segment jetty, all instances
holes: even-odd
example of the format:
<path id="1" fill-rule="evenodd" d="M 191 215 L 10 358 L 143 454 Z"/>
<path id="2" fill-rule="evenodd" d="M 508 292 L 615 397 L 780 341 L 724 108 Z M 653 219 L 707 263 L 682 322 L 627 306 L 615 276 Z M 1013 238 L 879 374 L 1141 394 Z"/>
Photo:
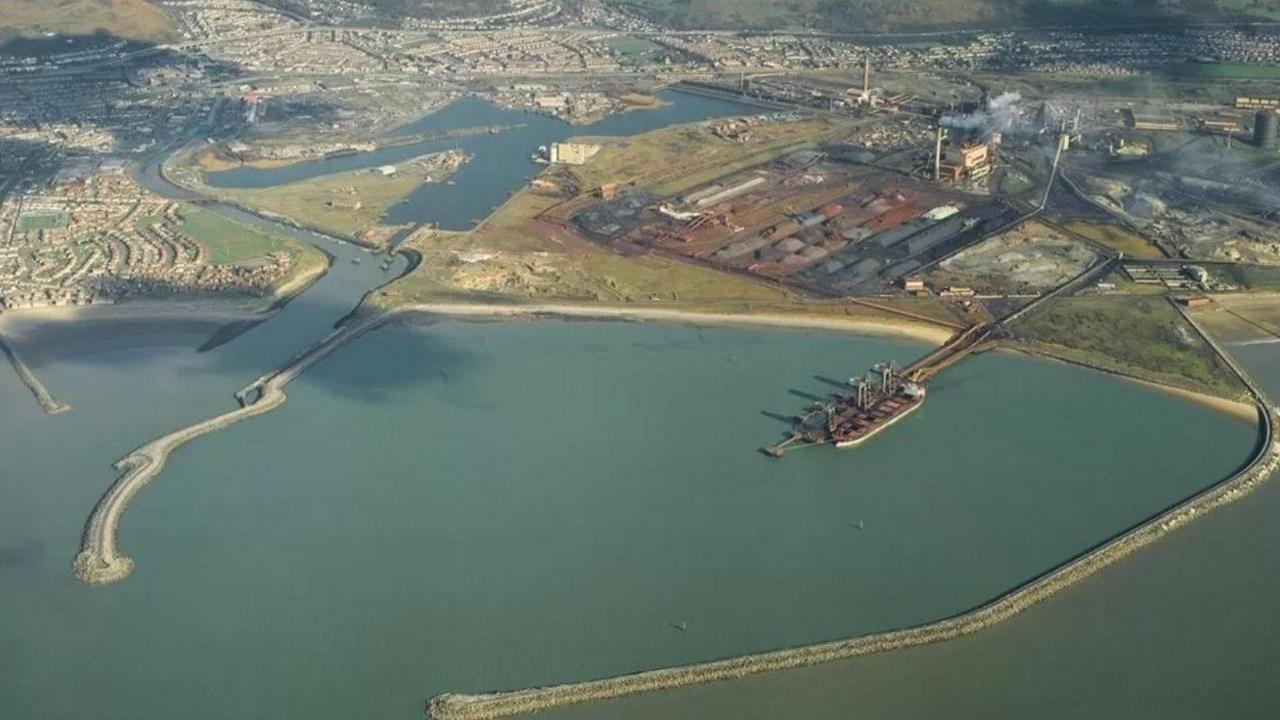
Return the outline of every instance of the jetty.
<path id="1" fill-rule="evenodd" d="M 26 364 L 16 350 L 4 337 L 0 334 L 0 351 L 5 355 L 21 381 L 26 385 L 42 409 L 49 415 L 56 415 L 70 410 L 70 406 L 56 398 Z"/>
<path id="2" fill-rule="evenodd" d="M 993 333 L 992 325 L 979 323 L 959 331 L 947 342 L 906 368 L 899 371 L 892 362 L 877 364 L 872 371 L 880 380 L 872 381 L 863 376 L 851 378 L 849 383 L 853 393 L 837 393 L 794 416 L 791 430 L 781 442 L 760 449 L 768 457 L 782 458 L 788 450 L 800 447 L 831 444 L 838 448 L 854 447 L 869 440 L 922 406 L 926 397 L 926 384 L 934 375 L 981 348 Z"/>
<path id="3" fill-rule="evenodd" d="M 117 544 L 117 531 L 121 517 L 136 494 L 163 471 L 171 454 L 181 446 L 199 437 L 276 409 L 286 402 L 285 386 L 347 341 L 376 327 L 387 319 L 387 315 L 380 314 L 339 328 L 276 371 L 260 377 L 234 395 L 241 405 L 233 410 L 174 431 L 140 446 L 114 464 L 115 469 L 123 473 L 99 500 L 84 527 L 79 551 L 72 564 L 73 575 L 81 581 L 90 584 L 106 584 L 120 581 L 129 576 L 134 566 L 133 560 L 119 551 Z"/>

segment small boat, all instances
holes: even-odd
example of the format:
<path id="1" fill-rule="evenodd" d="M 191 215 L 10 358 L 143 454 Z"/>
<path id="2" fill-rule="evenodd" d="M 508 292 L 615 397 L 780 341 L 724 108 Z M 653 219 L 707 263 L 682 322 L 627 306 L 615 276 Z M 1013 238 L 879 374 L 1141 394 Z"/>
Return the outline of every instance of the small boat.
<path id="1" fill-rule="evenodd" d="M 352 264 L 358 264 L 361 262 L 360 258 L 356 257 L 351 259 Z"/>
<path id="2" fill-rule="evenodd" d="M 687 622 L 682 621 L 670 623 L 673 628 L 682 632 L 687 631 Z"/>

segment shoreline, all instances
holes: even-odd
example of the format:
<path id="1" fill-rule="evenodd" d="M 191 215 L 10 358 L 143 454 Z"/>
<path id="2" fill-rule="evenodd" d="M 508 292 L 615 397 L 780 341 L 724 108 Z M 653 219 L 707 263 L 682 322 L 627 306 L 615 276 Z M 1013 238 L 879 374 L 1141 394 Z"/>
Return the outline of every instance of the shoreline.
<path id="1" fill-rule="evenodd" d="M 1253 404 L 1161 383 L 1063 357 L 1044 351 L 1029 347 L 1006 344 L 997 345 L 996 350 L 1024 355 L 1043 361 L 1064 364 L 1117 378 L 1178 399 L 1207 408 L 1236 421 L 1251 423 L 1257 421 L 1256 408 Z"/>
<path id="2" fill-rule="evenodd" d="M 750 314 L 665 308 L 545 303 L 504 305 L 500 304 L 439 302 L 406 304 L 383 311 L 389 320 L 401 315 L 418 313 L 460 318 L 480 318 L 497 319 L 550 317 L 591 320 L 653 321 L 681 324 L 827 330 L 905 339 L 937 345 L 943 344 L 954 335 L 954 330 L 940 326 L 930 327 L 921 321 L 896 324 L 889 320 L 808 316 L 778 312 Z"/>
<path id="3" fill-rule="evenodd" d="M 327 261 L 306 272 L 300 273 L 289 281 L 273 289 L 271 293 L 260 296 L 179 295 L 162 298 L 142 297 L 121 302 L 80 305 L 64 305 L 11 309 L 0 312 L 0 333 L 15 321 L 19 323 L 70 323 L 104 319 L 143 320 L 186 320 L 210 322 L 237 322 L 268 316 L 303 293 L 322 278 L 331 268 L 334 257 L 320 249 Z"/>

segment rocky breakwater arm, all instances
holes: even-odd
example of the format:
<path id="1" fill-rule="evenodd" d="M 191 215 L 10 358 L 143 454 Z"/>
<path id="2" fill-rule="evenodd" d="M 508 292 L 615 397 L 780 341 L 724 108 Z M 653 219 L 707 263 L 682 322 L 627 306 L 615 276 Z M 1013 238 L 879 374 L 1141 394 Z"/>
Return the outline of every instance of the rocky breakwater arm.
<path id="1" fill-rule="evenodd" d="M 387 316 L 379 315 L 341 327 L 273 373 L 263 376 L 236 394 L 242 407 L 174 431 L 139 447 L 115 463 L 114 468 L 124 472 L 99 500 L 83 529 L 80 549 L 72 564 L 73 574 L 80 581 L 90 584 L 107 584 L 123 580 L 132 572 L 134 564 L 131 558 L 120 553 L 116 544 L 120 519 L 129 503 L 143 487 L 160 475 L 173 452 L 183 445 L 205 434 L 220 430 L 252 417 L 272 411 L 286 402 L 285 386 L 316 362 L 328 355 L 347 341 L 381 324 Z"/>
<path id="2" fill-rule="evenodd" d="M 70 409 L 69 405 L 57 399 L 31 370 L 25 363 L 14 348 L 0 334 L 0 350 L 8 359 L 18 376 L 31 392 L 40 406 L 47 414 L 54 415 L 65 412 Z"/>

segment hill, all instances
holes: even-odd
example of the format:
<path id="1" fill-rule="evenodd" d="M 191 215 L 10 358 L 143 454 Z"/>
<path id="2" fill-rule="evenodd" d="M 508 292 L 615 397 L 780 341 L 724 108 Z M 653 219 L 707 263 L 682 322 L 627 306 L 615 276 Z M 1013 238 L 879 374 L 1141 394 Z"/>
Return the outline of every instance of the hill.
<path id="1" fill-rule="evenodd" d="M 175 28 L 160 8 L 143 0 L 0 0 L 0 41 L 18 37 L 39 37 L 50 33 L 62 35 L 86 35 L 104 33 L 141 42 L 163 42 L 176 36 Z"/>
<path id="2" fill-rule="evenodd" d="M 683 29 L 817 29 L 852 32 L 874 32 L 986 26 L 995 29 L 1013 26 L 1066 25 L 1123 22 L 1178 23 L 1247 20 L 1280 21 L 1280 0 L 786 0 L 625 0 L 624 5 L 667 25 Z"/>

